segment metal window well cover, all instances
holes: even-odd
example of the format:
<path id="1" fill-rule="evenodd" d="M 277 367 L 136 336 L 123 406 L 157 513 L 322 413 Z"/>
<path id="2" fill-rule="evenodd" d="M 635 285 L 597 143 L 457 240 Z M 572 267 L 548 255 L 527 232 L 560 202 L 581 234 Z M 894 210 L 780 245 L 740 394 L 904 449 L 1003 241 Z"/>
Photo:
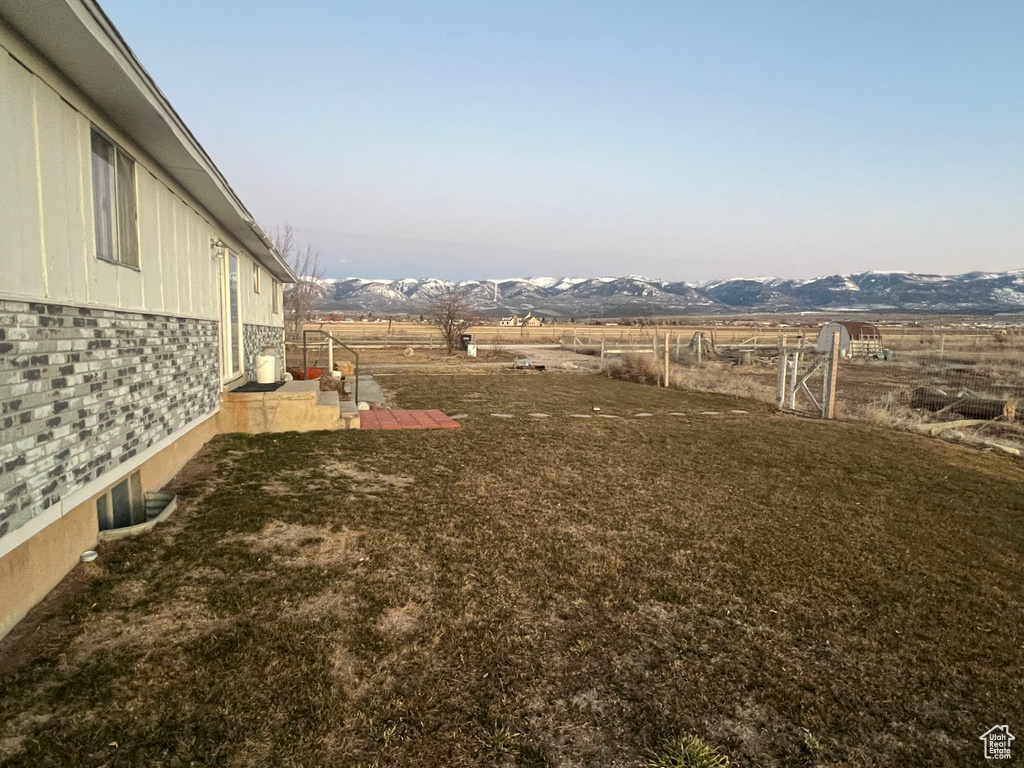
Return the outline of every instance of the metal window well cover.
<path id="1" fill-rule="evenodd" d="M 177 498 L 175 494 L 164 491 L 146 492 L 144 496 L 146 501 L 146 522 L 135 525 L 105 530 L 98 533 L 98 541 L 111 541 L 138 535 L 146 532 L 165 520 L 176 510 Z"/>

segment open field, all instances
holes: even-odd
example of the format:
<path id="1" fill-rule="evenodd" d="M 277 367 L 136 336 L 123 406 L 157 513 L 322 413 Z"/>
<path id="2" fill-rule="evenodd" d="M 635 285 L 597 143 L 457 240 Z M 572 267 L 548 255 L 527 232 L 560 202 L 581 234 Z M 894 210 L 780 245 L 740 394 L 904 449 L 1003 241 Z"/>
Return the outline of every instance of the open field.
<path id="1" fill-rule="evenodd" d="M 805 336 L 808 344 L 813 344 L 822 325 L 834 317 L 818 318 L 775 318 L 771 320 L 677 318 L 658 326 L 594 325 L 560 323 L 528 328 L 503 327 L 493 324 L 474 327 L 469 331 L 478 343 L 525 344 L 560 343 L 599 346 L 603 339 L 607 344 L 632 345 L 650 345 L 656 335 L 662 340 L 666 331 L 687 341 L 697 332 L 714 335 L 718 344 L 774 349 L 783 334 L 792 345 L 801 336 Z M 926 318 L 879 321 L 885 346 L 898 350 L 947 348 L 952 349 L 995 350 L 1003 347 L 1024 349 L 1024 330 L 1019 319 L 975 318 Z M 306 328 L 327 330 L 340 340 L 357 345 L 405 346 L 411 344 L 441 344 L 440 333 L 428 323 L 396 322 L 369 322 L 309 323 Z M 981 327 L 978 323 L 1017 325 L 1004 329 Z"/>
<path id="2" fill-rule="evenodd" d="M 514 351 L 485 349 L 479 350 L 476 357 L 471 358 L 461 351 L 449 355 L 444 347 L 415 347 L 412 355 L 405 355 L 405 347 L 394 346 L 385 348 L 364 348 L 358 350 L 361 365 L 372 367 L 381 364 L 399 364 L 436 366 L 453 365 L 461 366 L 483 363 L 512 362 L 515 356 Z M 326 365 L 327 357 L 326 349 L 322 346 L 311 345 L 308 349 L 309 365 Z M 289 344 L 287 350 L 287 366 L 301 366 L 303 358 L 303 347 Z M 354 358 L 342 349 L 335 347 L 335 360 L 351 362 Z"/>
<path id="3" fill-rule="evenodd" d="M 694 733 L 743 766 L 957 766 L 982 764 L 980 735 L 994 724 L 1024 722 L 1024 464 L 877 427 L 784 418 L 753 401 L 632 385 L 600 377 L 506 373 L 491 375 L 390 376 L 386 381 L 398 405 L 468 413 L 462 429 L 431 432 L 353 432 L 219 437 L 173 482 L 181 500 L 176 516 L 148 537 L 102 545 L 97 562 L 81 567 L 0 646 L 0 764 L 7 766 L 499 766 L 638 766 L 666 740 Z M 622 419 L 574 418 L 595 406 Z"/>

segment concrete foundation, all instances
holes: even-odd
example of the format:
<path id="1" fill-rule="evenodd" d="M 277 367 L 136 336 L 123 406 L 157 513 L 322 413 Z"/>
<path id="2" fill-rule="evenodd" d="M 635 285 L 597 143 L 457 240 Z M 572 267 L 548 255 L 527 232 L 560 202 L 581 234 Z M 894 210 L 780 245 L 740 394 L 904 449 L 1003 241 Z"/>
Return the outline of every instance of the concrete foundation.
<path id="1" fill-rule="evenodd" d="M 219 433 L 239 432 L 250 434 L 293 431 L 302 432 L 359 428 L 359 414 L 352 408 L 343 410 L 336 392 L 320 392 L 318 381 L 292 381 L 273 392 L 223 393 L 221 400 L 221 408 L 217 418 Z"/>
<path id="2" fill-rule="evenodd" d="M 176 475 L 180 470 L 216 432 L 216 419 L 208 418 L 139 465 L 124 472 L 109 472 L 110 482 L 44 527 L 0 559 L 0 632 L 1 639 L 76 566 L 82 553 L 97 546 L 98 532 L 96 499 L 129 474 L 139 470 L 144 491 L 158 490 Z"/>
<path id="3" fill-rule="evenodd" d="M 98 529 L 95 501 L 91 500 L 76 507 L 0 559 L 0 624 L 0 638 L 5 635 L 78 564 L 81 553 L 95 546 Z"/>

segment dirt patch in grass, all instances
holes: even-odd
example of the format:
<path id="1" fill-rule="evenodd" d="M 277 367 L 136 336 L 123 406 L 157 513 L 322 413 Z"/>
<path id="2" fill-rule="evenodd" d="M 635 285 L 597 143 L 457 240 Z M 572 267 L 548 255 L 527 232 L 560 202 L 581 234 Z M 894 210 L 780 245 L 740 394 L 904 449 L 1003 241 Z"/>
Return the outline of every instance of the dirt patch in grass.
<path id="1" fill-rule="evenodd" d="M 47 601 L 46 642 L 8 637 L 0 651 L 24 660 L 0 675 L 0 759 L 8 765 L 634 766 L 703 748 L 740 766 L 960 766 L 981 760 L 979 737 L 991 724 L 1024 721 L 1024 494 L 1021 462 L 876 427 L 779 418 L 768 406 L 740 398 L 630 385 L 600 376 L 396 376 L 390 380 L 397 406 L 467 413 L 459 430 L 221 436 L 203 454 L 207 470 L 176 479 L 180 511 L 150 536 L 102 545 L 91 578 Z M 572 419 L 596 406 L 611 414 L 653 413 L 650 418 Z"/>
<path id="2" fill-rule="evenodd" d="M 220 539 L 222 544 L 243 543 L 256 552 L 268 554 L 276 565 L 292 568 L 302 568 L 310 565 L 331 566 L 343 563 L 359 555 L 353 548 L 359 537 L 358 533 L 344 529 L 335 531 L 326 527 L 289 524 L 273 519 L 257 533 L 232 533 Z"/>
<path id="3" fill-rule="evenodd" d="M 413 478 L 405 475 L 380 472 L 368 467 L 360 467 L 352 462 L 311 462 L 307 467 L 280 471 L 261 485 L 261 489 L 264 493 L 282 496 L 315 493 L 334 495 L 341 480 L 348 493 L 348 499 L 355 499 L 362 495 L 378 494 L 389 490 L 406 488 L 414 483 Z"/>
<path id="4" fill-rule="evenodd" d="M 98 652 L 113 652 L 124 650 L 165 648 L 190 643 L 224 625 L 210 609 L 207 602 L 205 589 L 192 586 L 184 586 L 178 589 L 173 596 L 162 600 L 147 610 L 139 610 L 134 606 L 145 599 L 146 591 L 140 584 L 131 598 L 121 589 L 117 597 L 127 605 L 126 610 L 106 612 L 93 616 L 86 626 L 86 631 L 74 639 L 67 648 L 61 660 L 62 667 L 69 671 L 76 670 Z"/>
<path id="5" fill-rule="evenodd" d="M 404 640 L 414 635 L 419 628 L 423 613 L 423 608 L 415 603 L 406 603 L 405 605 L 389 609 L 381 616 L 376 625 L 377 630 L 383 635 L 391 639 Z"/>

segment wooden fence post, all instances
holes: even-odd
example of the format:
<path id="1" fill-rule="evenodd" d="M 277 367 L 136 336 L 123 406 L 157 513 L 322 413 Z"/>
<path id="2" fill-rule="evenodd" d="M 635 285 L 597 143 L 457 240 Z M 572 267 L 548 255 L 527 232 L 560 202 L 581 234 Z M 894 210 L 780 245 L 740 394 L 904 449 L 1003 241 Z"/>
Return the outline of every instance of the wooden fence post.
<path id="1" fill-rule="evenodd" d="M 839 358 L 840 333 L 836 331 L 833 335 L 831 348 L 827 379 L 828 385 L 828 389 L 823 406 L 824 417 L 827 419 L 834 419 L 835 400 L 836 382 Z"/>
<path id="2" fill-rule="evenodd" d="M 790 391 L 788 397 L 788 402 L 790 410 L 795 410 L 795 404 L 797 389 L 797 384 L 799 363 L 800 353 L 797 351 L 792 353 L 792 368 L 790 372 Z"/>
<path id="3" fill-rule="evenodd" d="M 785 406 L 785 399 L 786 377 L 788 357 L 787 351 L 782 343 L 782 339 L 780 337 L 779 350 L 778 397 L 778 408 L 782 410 Z"/>
<path id="4" fill-rule="evenodd" d="M 668 388 L 670 384 L 669 378 L 670 356 L 670 334 L 666 331 L 664 342 L 664 384 L 665 388 Z"/>

